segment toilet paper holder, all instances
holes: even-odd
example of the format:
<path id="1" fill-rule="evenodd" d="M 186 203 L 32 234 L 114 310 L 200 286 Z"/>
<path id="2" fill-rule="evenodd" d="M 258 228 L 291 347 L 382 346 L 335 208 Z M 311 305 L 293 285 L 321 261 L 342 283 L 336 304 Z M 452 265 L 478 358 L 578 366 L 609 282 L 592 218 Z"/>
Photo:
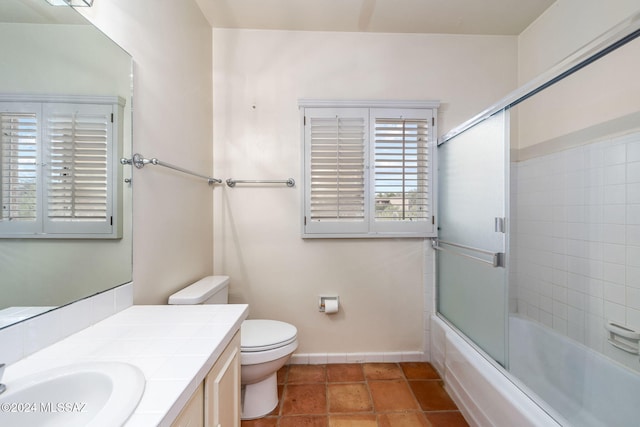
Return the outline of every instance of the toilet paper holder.
<path id="1" fill-rule="evenodd" d="M 339 296 L 335 295 L 319 295 L 318 310 L 322 312 L 332 313 L 337 311 L 339 304 Z M 327 306 L 332 306 L 336 309 L 327 309 Z"/>

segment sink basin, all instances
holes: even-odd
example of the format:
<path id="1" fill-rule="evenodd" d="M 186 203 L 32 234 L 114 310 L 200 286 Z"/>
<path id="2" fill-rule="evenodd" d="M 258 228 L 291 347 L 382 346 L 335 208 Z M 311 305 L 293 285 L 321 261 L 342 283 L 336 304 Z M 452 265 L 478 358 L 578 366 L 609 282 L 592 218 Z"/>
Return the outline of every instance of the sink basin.
<path id="1" fill-rule="evenodd" d="M 67 427 L 80 426 L 104 427 L 122 426 L 133 412 L 141 399 L 145 385 L 145 378 L 140 369 L 130 364 L 117 362 L 86 362 L 55 368 L 4 383 L 8 387 L 0 397 L 0 425 L 25 427 L 36 426 Z"/>

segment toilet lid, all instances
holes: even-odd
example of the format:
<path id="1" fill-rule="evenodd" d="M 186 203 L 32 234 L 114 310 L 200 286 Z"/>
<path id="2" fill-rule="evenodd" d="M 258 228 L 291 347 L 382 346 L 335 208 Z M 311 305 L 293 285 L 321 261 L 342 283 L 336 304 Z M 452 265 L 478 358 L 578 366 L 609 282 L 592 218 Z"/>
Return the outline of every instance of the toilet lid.
<path id="1" fill-rule="evenodd" d="M 241 327 L 241 351 L 248 352 L 253 352 L 269 350 L 284 346 L 296 340 L 297 336 L 297 329 L 292 325 L 284 322 L 273 320 L 264 320 L 253 319 L 243 321 Z"/>

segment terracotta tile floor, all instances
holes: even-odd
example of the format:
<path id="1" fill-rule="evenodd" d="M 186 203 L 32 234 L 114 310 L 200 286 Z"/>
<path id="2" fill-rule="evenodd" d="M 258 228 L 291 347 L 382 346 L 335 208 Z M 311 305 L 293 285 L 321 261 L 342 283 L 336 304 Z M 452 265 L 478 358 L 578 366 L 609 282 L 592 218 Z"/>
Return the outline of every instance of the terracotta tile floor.
<path id="1" fill-rule="evenodd" d="M 287 365 L 278 372 L 279 404 L 270 415 L 257 420 L 242 421 L 242 427 L 450 427 L 468 426 L 454 403 L 443 388 L 443 383 L 436 371 L 429 363 L 397 363 L 334 364 L 324 365 Z"/>

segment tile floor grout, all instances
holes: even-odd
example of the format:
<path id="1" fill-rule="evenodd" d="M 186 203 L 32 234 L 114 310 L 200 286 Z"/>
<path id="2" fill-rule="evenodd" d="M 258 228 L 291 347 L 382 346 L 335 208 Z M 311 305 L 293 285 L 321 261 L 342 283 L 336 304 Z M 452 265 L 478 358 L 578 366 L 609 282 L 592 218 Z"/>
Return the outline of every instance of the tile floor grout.
<path id="1" fill-rule="evenodd" d="M 279 403 L 272 413 L 261 419 L 242 422 L 242 427 L 428 427 L 460 427 L 468 425 L 444 389 L 442 380 L 430 364 L 425 362 L 402 362 L 398 363 L 376 363 L 321 365 L 287 365 L 278 372 Z"/>

